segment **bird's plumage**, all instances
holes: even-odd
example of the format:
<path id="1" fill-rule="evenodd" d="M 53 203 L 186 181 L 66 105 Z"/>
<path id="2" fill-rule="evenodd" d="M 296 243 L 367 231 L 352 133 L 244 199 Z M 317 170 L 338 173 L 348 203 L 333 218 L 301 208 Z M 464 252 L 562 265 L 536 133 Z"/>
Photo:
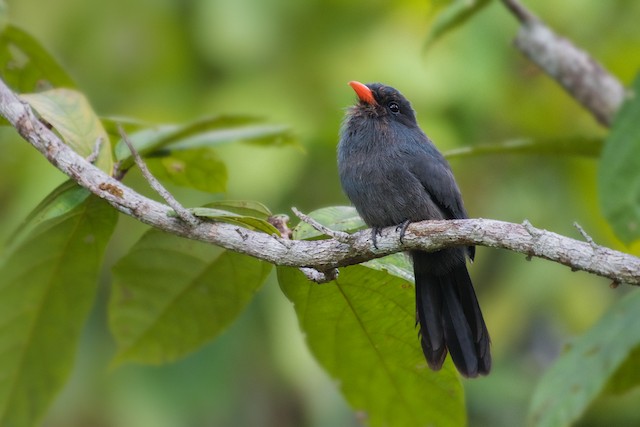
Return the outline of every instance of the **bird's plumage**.
<path id="1" fill-rule="evenodd" d="M 461 195 L 448 163 L 430 140 L 419 127 L 412 106 L 396 89 L 377 83 L 365 85 L 352 81 L 352 86 L 358 95 L 360 101 L 349 110 L 342 127 L 338 153 L 338 166 L 343 189 L 365 222 L 370 226 L 376 228 L 429 219 L 456 219 L 467 218 Z M 458 370 L 467 377 L 487 374 L 490 369 L 489 337 L 466 266 L 466 257 L 474 258 L 474 247 L 457 247 L 434 252 L 412 251 L 416 286 L 416 309 L 423 351 L 430 367 L 437 370 L 441 367 L 448 350 Z"/>

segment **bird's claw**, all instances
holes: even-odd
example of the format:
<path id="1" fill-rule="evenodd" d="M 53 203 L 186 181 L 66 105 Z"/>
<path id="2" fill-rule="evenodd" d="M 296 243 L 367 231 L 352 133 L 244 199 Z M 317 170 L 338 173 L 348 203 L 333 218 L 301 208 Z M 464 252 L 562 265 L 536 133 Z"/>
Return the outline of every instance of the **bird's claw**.
<path id="1" fill-rule="evenodd" d="M 405 234 L 408 227 L 411 222 L 410 220 L 406 220 L 396 226 L 396 232 L 399 232 L 399 240 L 402 245 L 403 243 L 403 239 Z"/>
<path id="2" fill-rule="evenodd" d="M 373 227 L 372 230 L 372 242 L 375 249 L 378 249 L 377 242 L 377 236 L 382 234 L 381 232 L 381 228 L 377 227 Z"/>

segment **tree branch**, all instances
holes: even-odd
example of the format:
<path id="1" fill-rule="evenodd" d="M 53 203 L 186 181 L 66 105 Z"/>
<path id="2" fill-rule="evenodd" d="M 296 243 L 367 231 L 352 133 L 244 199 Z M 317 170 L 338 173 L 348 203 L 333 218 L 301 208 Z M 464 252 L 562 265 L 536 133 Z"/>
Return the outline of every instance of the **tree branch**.
<path id="1" fill-rule="evenodd" d="M 551 77 L 564 87 L 567 92 L 579 102 L 602 124 L 606 126 L 611 126 L 615 114 L 625 99 L 626 94 L 624 86 L 611 74 L 587 53 L 577 47 L 568 40 L 557 35 L 543 22 L 516 0 L 502 0 L 504 5 L 518 20 L 522 25 L 515 40 L 515 45 L 522 53 L 539 66 Z"/>
<path id="2" fill-rule="evenodd" d="M 52 164 L 79 184 L 105 200 L 116 209 L 149 225 L 175 235 L 210 243 L 278 265 L 314 269 L 323 273 L 333 268 L 355 264 L 394 253 L 414 249 L 431 251 L 458 245 L 478 245 L 501 248 L 557 262 L 576 270 L 581 270 L 611 279 L 615 283 L 627 283 L 640 286 L 640 259 L 630 255 L 535 228 L 527 223 L 522 225 L 493 220 L 479 219 L 440 221 L 425 221 L 408 225 L 401 244 L 395 227 L 384 228 L 377 240 L 377 249 L 372 245 L 370 229 L 353 234 L 348 243 L 333 239 L 309 241 L 289 240 L 225 223 L 217 223 L 199 219 L 192 225 L 170 214 L 173 210 L 168 206 L 141 195 L 88 162 L 60 140 L 57 135 L 39 121 L 28 104 L 22 101 L 0 80 L 0 113 L 16 128 L 20 135 L 45 156 Z"/>
<path id="3" fill-rule="evenodd" d="M 193 226 L 198 223 L 198 219 L 190 212 L 181 205 L 171 194 L 152 174 L 144 161 L 129 139 L 122 126 L 118 125 L 118 131 L 122 139 L 127 146 L 143 176 L 152 188 L 159 194 L 184 222 Z"/>

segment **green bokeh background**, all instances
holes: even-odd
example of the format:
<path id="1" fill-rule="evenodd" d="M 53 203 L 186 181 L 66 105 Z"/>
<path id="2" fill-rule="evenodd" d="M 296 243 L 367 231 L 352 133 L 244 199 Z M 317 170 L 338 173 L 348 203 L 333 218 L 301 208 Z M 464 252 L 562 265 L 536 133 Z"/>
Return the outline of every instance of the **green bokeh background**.
<path id="1" fill-rule="evenodd" d="M 411 100 L 424 130 L 442 150 L 504 141 L 518 137 L 551 138 L 604 136 L 606 132 L 552 81 L 518 53 L 510 44 L 519 26 L 498 1 L 436 44 L 425 54 L 423 46 L 431 24 L 435 5 L 427 1 L 157 0 L 56 0 L 9 0 L 9 19 L 35 36 L 64 65 L 101 115 L 117 114 L 161 122 L 183 122 L 214 113 L 250 113 L 292 126 L 301 147 L 267 148 L 246 144 L 227 145 L 219 150 L 229 169 L 229 199 L 252 199 L 266 204 L 273 212 L 289 213 L 292 205 L 304 211 L 349 203 L 340 190 L 335 161 L 337 135 L 344 109 L 355 100 L 347 81 L 380 81 L 398 88 Z M 116 349 L 106 326 L 105 304 L 111 279 L 110 267 L 146 229 L 129 218 L 121 217 L 115 240 L 109 245 L 99 298 L 84 333 L 73 377 L 45 419 L 46 427 L 103 426 L 132 427 L 227 426 L 355 426 L 359 423 L 332 383 L 309 355 L 291 306 L 277 288 L 274 274 L 238 321 L 216 341 L 177 363 L 160 367 L 125 366 L 111 371 L 107 366 Z M 605 280 L 540 260 L 526 261 L 524 256 L 480 247 L 471 271 L 493 340 L 494 368 L 490 377 L 465 382 L 470 425 L 515 426 L 523 423 L 532 390 L 540 376 L 571 339 L 590 327 L 627 288 L 609 289 Z M 639 254 L 639 247 L 625 248 L 614 238 L 600 211 L 596 189 L 597 159 L 525 155 L 494 155 L 456 159 L 451 162 L 471 216 L 518 222 L 528 219 L 536 226 L 580 239 L 572 223 L 577 220 L 598 243 Z M 540 0 L 529 5 L 554 28 L 590 52 L 627 85 L 632 81 L 640 65 L 639 1 Z M 0 239 L 3 243 L 30 210 L 65 178 L 9 129 L 0 129 Z M 616 425 L 616 420 L 640 424 L 635 403 L 640 393 L 632 392 L 620 397 L 599 399 L 581 421 L 581 426 Z M 185 205 L 203 204 L 215 196 L 171 187 Z M 151 194 L 139 176 L 132 172 L 126 182 L 146 194 Z"/>

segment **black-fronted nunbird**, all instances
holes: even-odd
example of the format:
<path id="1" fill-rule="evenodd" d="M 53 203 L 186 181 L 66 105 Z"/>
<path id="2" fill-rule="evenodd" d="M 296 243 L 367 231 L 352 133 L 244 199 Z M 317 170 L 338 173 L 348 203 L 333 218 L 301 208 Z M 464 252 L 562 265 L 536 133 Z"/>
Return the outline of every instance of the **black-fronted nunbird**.
<path id="1" fill-rule="evenodd" d="M 424 220 L 467 219 L 460 192 L 448 163 L 432 142 L 418 126 L 415 114 L 408 100 L 394 88 L 377 83 L 364 85 L 358 82 L 349 82 L 359 98 L 357 104 L 349 109 L 342 127 L 338 149 L 338 165 L 342 187 L 366 224 L 374 229 L 374 244 L 376 229 L 394 225 L 402 227 L 401 236 L 407 223 Z M 487 374 L 491 368 L 490 339 L 466 265 L 466 257 L 474 259 L 475 247 L 448 248 L 435 252 L 411 251 L 415 280 L 417 321 L 420 327 L 420 340 L 428 365 L 435 370 L 441 369 L 448 350 L 458 371 L 467 378 Z"/>

